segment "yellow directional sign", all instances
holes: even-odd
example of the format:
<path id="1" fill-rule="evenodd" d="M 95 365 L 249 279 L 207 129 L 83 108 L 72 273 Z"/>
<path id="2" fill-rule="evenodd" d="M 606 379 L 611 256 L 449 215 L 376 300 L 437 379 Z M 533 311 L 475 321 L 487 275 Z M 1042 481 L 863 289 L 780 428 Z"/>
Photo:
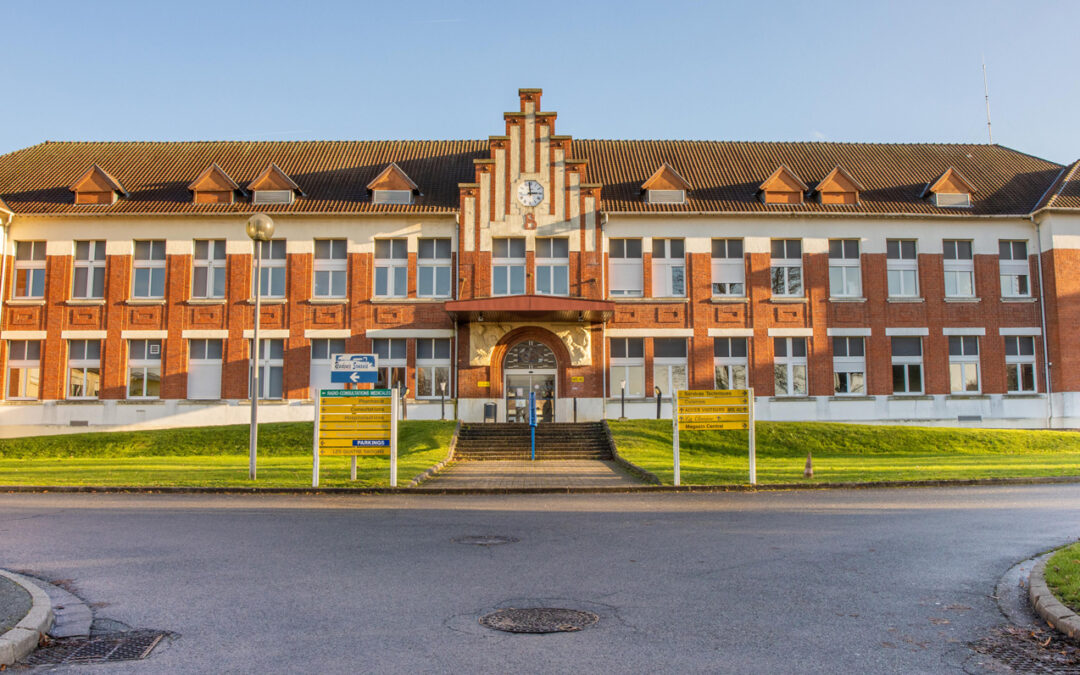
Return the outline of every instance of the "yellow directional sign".
<path id="1" fill-rule="evenodd" d="M 326 455 L 391 455 L 391 440 L 393 427 L 391 390 L 325 390 L 320 393 L 317 439 L 318 453 Z"/>
<path id="2" fill-rule="evenodd" d="M 702 406 L 696 405 L 688 405 L 684 406 L 680 405 L 677 412 L 681 415 L 685 414 L 708 413 L 724 413 L 741 414 L 745 415 L 749 414 L 749 409 L 747 405 Z"/>
<path id="3" fill-rule="evenodd" d="M 726 422 L 694 422 L 679 420 L 679 431 L 694 430 L 748 430 L 750 425 L 748 421 L 744 421 L 734 422 L 730 421 Z"/>
<path id="4" fill-rule="evenodd" d="M 753 389 L 743 390 L 678 390 L 674 408 L 673 427 L 674 484 L 680 485 L 680 448 L 679 431 L 728 430 L 748 430 L 749 465 L 750 483 L 756 484 L 756 451 L 754 397 Z"/>
<path id="5" fill-rule="evenodd" d="M 739 396 L 743 398 L 747 398 L 747 390 L 679 390 L 678 395 L 679 399 L 702 398 L 708 398 L 724 396 Z"/>
<path id="6" fill-rule="evenodd" d="M 698 422 L 721 421 L 727 422 L 730 421 L 737 421 L 744 422 L 748 421 L 748 415 L 744 414 L 715 414 L 683 415 L 681 410 L 678 418 L 680 422 Z"/>

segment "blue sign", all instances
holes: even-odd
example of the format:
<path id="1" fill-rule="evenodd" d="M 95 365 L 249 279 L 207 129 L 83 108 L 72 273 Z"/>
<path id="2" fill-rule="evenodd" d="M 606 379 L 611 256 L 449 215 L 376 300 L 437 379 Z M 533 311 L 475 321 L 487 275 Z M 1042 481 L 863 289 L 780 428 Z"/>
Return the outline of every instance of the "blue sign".
<path id="1" fill-rule="evenodd" d="M 360 371 L 343 372 L 341 371 L 331 371 L 331 383 L 376 383 L 378 380 L 378 371 L 369 373 Z"/>
<path id="2" fill-rule="evenodd" d="M 352 442 L 353 447 L 386 447 L 390 446 L 390 439 L 354 439 Z"/>
<path id="3" fill-rule="evenodd" d="M 331 383 L 376 383 L 378 379 L 377 356 L 373 354 L 336 354 L 331 365 Z"/>
<path id="4" fill-rule="evenodd" d="M 536 401 L 536 396 L 535 392 L 529 392 L 529 424 L 535 427 L 537 424 Z"/>

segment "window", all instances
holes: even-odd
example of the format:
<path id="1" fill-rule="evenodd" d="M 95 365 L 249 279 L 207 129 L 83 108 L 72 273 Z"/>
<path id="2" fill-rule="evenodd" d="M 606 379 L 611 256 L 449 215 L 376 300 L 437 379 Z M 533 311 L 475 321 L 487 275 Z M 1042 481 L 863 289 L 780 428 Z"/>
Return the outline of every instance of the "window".
<path id="1" fill-rule="evenodd" d="M 964 208 L 971 207 L 970 194 L 966 193 L 950 193 L 940 192 L 935 194 L 935 205 L 944 208 Z"/>
<path id="2" fill-rule="evenodd" d="M 492 295 L 520 295 L 525 293 L 525 238 L 494 238 L 493 242 L 492 263 Z"/>
<path id="3" fill-rule="evenodd" d="M 1030 336 L 1005 336 L 1005 343 L 1007 386 L 1008 393 L 1032 393 L 1037 391 L 1035 376 L 1035 338 Z"/>
<path id="4" fill-rule="evenodd" d="M 314 297 L 325 297 L 342 298 L 346 297 L 347 277 L 347 239 L 334 239 L 332 240 L 316 240 L 313 266 L 314 274 Z"/>
<path id="5" fill-rule="evenodd" d="M 745 296 L 745 266 L 743 252 L 743 241 L 739 239 L 712 239 L 712 295 L 717 296 Z"/>
<path id="6" fill-rule="evenodd" d="M 100 340 L 70 340 L 68 344 L 68 378 L 67 399 L 90 399 L 97 398 L 100 390 L 100 364 L 101 344 Z"/>
<path id="7" fill-rule="evenodd" d="M 999 241 L 999 263 L 1001 292 L 1003 297 L 1030 297 L 1031 291 L 1029 280 L 1030 271 L 1027 253 L 1027 241 Z"/>
<path id="8" fill-rule="evenodd" d="M 375 189 L 372 192 L 372 202 L 375 204 L 410 204 L 412 200 L 412 190 L 404 190 Z"/>
<path id="9" fill-rule="evenodd" d="M 536 243 L 536 290 L 537 294 L 569 296 L 569 240 L 565 238 L 537 238 Z"/>
<path id="10" fill-rule="evenodd" d="M 284 339 L 263 339 L 259 351 L 259 399 L 283 399 Z M 253 341 L 249 341 L 249 349 L 253 348 Z M 250 391 L 250 366 L 249 368 L 249 393 Z"/>
<path id="11" fill-rule="evenodd" d="M 418 268 L 418 286 L 417 295 L 421 297 L 451 297 L 451 241 L 448 237 L 437 239 L 419 239 Z"/>
<path id="12" fill-rule="evenodd" d="M 134 248 L 134 264 L 132 298 L 164 298 L 165 292 L 166 257 L 164 240 L 136 241 Z"/>
<path id="13" fill-rule="evenodd" d="M 310 341 L 311 358 L 309 376 L 310 397 L 314 398 L 319 397 L 319 389 L 342 389 L 342 384 L 335 384 L 331 382 L 331 368 L 334 361 L 334 355 L 346 353 L 345 346 L 345 338 L 317 338 Z"/>
<path id="14" fill-rule="evenodd" d="M 858 297 L 862 295 L 861 280 L 861 273 L 859 240 L 855 239 L 829 240 L 829 265 L 830 297 Z"/>
<path id="15" fill-rule="evenodd" d="M 667 189 L 663 190 L 649 189 L 647 192 L 647 199 L 648 203 L 663 204 L 680 204 L 685 203 L 686 195 L 685 190 L 679 190 Z"/>
<path id="16" fill-rule="evenodd" d="M 652 275 L 653 297 L 681 297 L 686 295 L 684 241 L 680 239 L 669 239 L 655 238 L 651 241 L 653 245 L 652 266 Z"/>
<path id="17" fill-rule="evenodd" d="M 158 398 L 160 394 L 161 368 L 161 340 L 129 340 L 128 371 L 128 383 L 127 398 Z"/>
<path id="18" fill-rule="evenodd" d="M 893 389 L 894 394 L 922 394 L 923 388 L 921 337 L 891 337 Z"/>
<path id="19" fill-rule="evenodd" d="M 887 274 L 888 294 L 892 297 L 914 297 L 918 295 L 918 266 L 916 244 L 916 240 L 887 240 Z"/>
<path id="20" fill-rule="evenodd" d="M 435 398 L 450 394 L 451 343 L 450 338 L 424 338 L 416 340 L 416 398 Z"/>
<path id="21" fill-rule="evenodd" d="M 279 239 L 266 242 L 255 242 L 256 250 L 261 249 L 260 262 L 261 266 L 260 283 L 260 291 L 263 297 L 280 298 L 285 297 L 286 277 L 286 243 L 284 239 Z"/>
<path id="22" fill-rule="evenodd" d="M 774 338 L 774 362 L 775 396 L 807 396 L 807 351 L 805 338 Z"/>
<path id="23" fill-rule="evenodd" d="M 866 395 L 865 374 L 866 370 L 864 337 L 833 337 L 834 393 L 838 395 Z"/>
<path id="24" fill-rule="evenodd" d="M 191 339 L 189 343 L 189 352 L 187 398 L 197 400 L 216 400 L 221 398 L 223 348 L 222 339 Z"/>
<path id="25" fill-rule="evenodd" d="M 641 398 L 645 396 L 645 368 L 643 338 L 610 338 L 611 354 L 611 368 L 610 387 L 612 396 L 620 396 L 625 382 L 625 395 L 630 398 Z"/>
<path id="26" fill-rule="evenodd" d="M 44 292 L 46 269 L 46 241 L 21 241 L 16 243 L 15 268 L 15 281 L 14 298 L 44 298 Z"/>
<path id="27" fill-rule="evenodd" d="M 973 254 L 971 241 L 954 240 L 944 240 L 943 246 L 945 293 L 946 297 L 971 297 L 975 296 Z"/>
<path id="28" fill-rule="evenodd" d="M 7 399 L 37 399 L 39 395 L 40 351 L 41 341 L 31 340 L 13 340 L 9 342 L 7 376 Z"/>
<path id="29" fill-rule="evenodd" d="M 194 245 L 192 292 L 192 298 L 224 298 L 226 286 L 226 240 L 195 240 Z"/>
<path id="30" fill-rule="evenodd" d="M 715 387 L 723 390 L 748 388 L 747 371 L 748 373 L 747 338 L 714 338 L 714 353 Z"/>
<path id="31" fill-rule="evenodd" d="M 659 387 L 662 395 L 672 396 L 672 392 L 688 389 L 687 358 L 687 342 L 685 338 L 653 338 L 653 379 L 654 387 Z"/>
<path id="32" fill-rule="evenodd" d="M 949 355 L 950 389 L 951 393 L 978 393 L 980 389 L 979 377 L 978 346 L 978 338 L 973 336 L 949 336 Z"/>
<path id="33" fill-rule="evenodd" d="M 372 351 L 377 355 L 378 380 L 374 388 L 393 388 L 405 386 L 406 347 L 406 339 L 378 338 L 372 340 Z"/>
<path id="34" fill-rule="evenodd" d="M 408 263 L 407 252 L 407 239 L 384 239 L 375 241 L 375 297 L 405 297 L 407 293 Z"/>
<path id="35" fill-rule="evenodd" d="M 293 190 L 256 190 L 252 192 L 252 204 L 290 204 L 294 202 L 295 194 Z"/>
<path id="36" fill-rule="evenodd" d="M 623 296 L 642 297 L 643 291 L 642 241 L 638 239 L 610 239 L 609 244 L 610 278 L 609 283 L 611 296 Z"/>
<path id="37" fill-rule="evenodd" d="M 73 281 L 72 297 L 79 299 L 99 299 L 104 298 L 105 264 L 106 258 L 106 241 L 75 241 L 75 259 Z"/>
<path id="38" fill-rule="evenodd" d="M 799 297 L 803 296 L 802 264 L 802 253 L 801 240 L 795 239 L 786 240 L 776 239 L 772 241 L 771 259 L 771 275 L 772 295 L 777 296 Z"/>

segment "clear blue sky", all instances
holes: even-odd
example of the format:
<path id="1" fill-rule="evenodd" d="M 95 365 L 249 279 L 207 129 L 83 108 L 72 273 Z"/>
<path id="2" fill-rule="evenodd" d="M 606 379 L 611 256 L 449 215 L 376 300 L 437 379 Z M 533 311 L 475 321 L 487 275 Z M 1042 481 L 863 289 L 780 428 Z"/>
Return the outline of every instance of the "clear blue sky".
<path id="1" fill-rule="evenodd" d="M 7 0 L 3 13 L 3 52 L 0 56 L 0 154 L 45 140 L 392 139 L 482 138 L 503 132 L 501 111 L 517 109 L 517 87 L 544 87 L 544 108 L 560 113 L 556 131 L 584 138 L 638 138 L 908 142 L 986 142 L 981 60 L 984 55 L 989 71 L 995 142 L 1063 163 L 1080 157 L 1080 69 L 1076 51 L 1080 1 L 800 2 L 457 2 L 418 0 L 409 3 L 319 2 L 71 2 Z"/>

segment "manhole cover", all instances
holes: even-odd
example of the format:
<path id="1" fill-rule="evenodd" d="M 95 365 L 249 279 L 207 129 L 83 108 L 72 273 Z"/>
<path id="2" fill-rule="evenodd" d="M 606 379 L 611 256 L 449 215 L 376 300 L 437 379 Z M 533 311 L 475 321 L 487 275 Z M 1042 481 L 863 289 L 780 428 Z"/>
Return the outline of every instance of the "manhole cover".
<path id="1" fill-rule="evenodd" d="M 559 632 L 575 632 L 591 626 L 599 621 L 598 615 L 585 611 L 560 608 L 508 608 L 483 616 L 479 620 L 482 625 L 495 630 L 514 633 L 528 633 L 539 634 Z"/>
<path id="2" fill-rule="evenodd" d="M 61 639 L 53 641 L 50 645 L 39 649 L 26 656 L 22 662 L 26 665 L 52 665 L 101 663 L 126 660 L 145 659 L 168 632 L 153 630 L 134 630 L 128 632 L 107 634 L 94 637 Z"/>
<path id="3" fill-rule="evenodd" d="M 489 535 L 469 535 L 455 538 L 451 541 L 461 544 L 481 546 L 491 546 L 504 544 L 517 543 L 519 539 L 511 536 Z"/>
<path id="4" fill-rule="evenodd" d="M 996 630 L 986 637 L 970 645 L 973 650 L 1006 665 L 1016 672 L 1053 674 L 1062 673 L 1080 673 L 1080 646 L 1054 632 L 1039 630 L 1032 631 L 1016 627 L 1008 627 Z"/>

